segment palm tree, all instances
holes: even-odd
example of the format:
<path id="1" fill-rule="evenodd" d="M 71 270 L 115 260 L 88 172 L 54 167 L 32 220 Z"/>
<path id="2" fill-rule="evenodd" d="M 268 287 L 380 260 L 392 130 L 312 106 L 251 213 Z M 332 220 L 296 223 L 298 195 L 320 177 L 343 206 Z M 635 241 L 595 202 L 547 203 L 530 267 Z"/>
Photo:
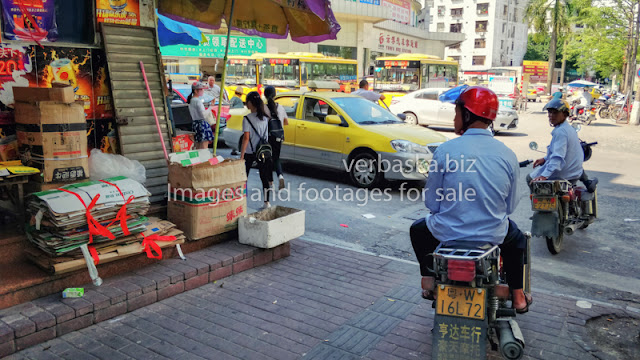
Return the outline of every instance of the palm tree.
<path id="1" fill-rule="evenodd" d="M 556 59 L 557 46 L 558 36 L 566 35 L 571 28 L 571 21 L 572 7 L 569 0 L 529 0 L 525 10 L 525 16 L 528 21 L 536 32 L 542 35 L 547 35 L 551 29 L 548 70 L 547 87 L 548 96 L 550 95 Z"/>

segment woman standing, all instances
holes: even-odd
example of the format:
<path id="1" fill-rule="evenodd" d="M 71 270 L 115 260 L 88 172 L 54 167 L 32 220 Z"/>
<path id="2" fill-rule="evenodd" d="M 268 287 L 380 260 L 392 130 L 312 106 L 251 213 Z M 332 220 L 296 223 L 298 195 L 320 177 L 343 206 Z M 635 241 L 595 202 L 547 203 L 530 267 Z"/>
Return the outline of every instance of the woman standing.
<path id="1" fill-rule="evenodd" d="M 267 141 L 268 137 L 268 116 L 264 113 L 265 106 L 259 94 L 254 91 L 246 95 L 246 106 L 252 112 L 243 118 L 243 137 L 241 151 L 241 159 L 245 159 L 245 169 L 248 176 L 253 162 L 257 160 L 255 153 L 256 153 L 261 139 Z M 270 190 L 273 180 L 273 163 L 270 158 L 268 161 L 258 161 L 258 168 L 263 188 L 264 209 L 271 206 L 269 202 Z"/>
<path id="2" fill-rule="evenodd" d="M 192 126 L 192 131 L 195 133 L 196 149 L 207 149 L 214 138 L 213 132 L 209 123 L 205 120 L 207 117 L 207 111 L 204 106 L 202 98 L 204 91 L 208 85 L 198 82 L 192 86 L 192 95 L 189 101 L 189 111 L 193 121 Z"/>
<path id="3" fill-rule="evenodd" d="M 265 97 L 267 100 L 267 107 L 271 118 L 277 117 L 277 119 L 281 121 L 283 128 L 288 124 L 288 117 L 284 107 L 280 104 L 275 103 L 274 98 L 276 94 L 276 89 L 272 86 L 266 86 L 264 92 Z M 285 187 L 285 183 L 283 175 L 283 171 L 280 156 L 283 139 L 277 139 L 270 137 L 269 140 L 273 150 L 273 159 L 275 170 L 279 180 L 279 189 L 281 190 Z"/>

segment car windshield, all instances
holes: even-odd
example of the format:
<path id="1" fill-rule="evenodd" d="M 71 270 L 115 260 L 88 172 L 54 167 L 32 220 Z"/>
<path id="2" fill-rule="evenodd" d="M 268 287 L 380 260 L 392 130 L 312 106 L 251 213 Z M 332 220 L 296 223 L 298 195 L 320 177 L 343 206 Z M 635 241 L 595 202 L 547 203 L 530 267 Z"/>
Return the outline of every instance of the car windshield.
<path id="1" fill-rule="evenodd" d="M 186 99 L 191 93 L 191 88 L 175 88 L 174 86 L 174 90 L 178 92 Z"/>
<path id="2" fill-rule="evenodd" d="M 357 123 L 363 125 L 373 125 L 386 124 L 403 123 L 396 116 L 380 106 L 366 99 L 358 97 L 339 97 L 332 100 L 345 111 L 351 119 Z"/>

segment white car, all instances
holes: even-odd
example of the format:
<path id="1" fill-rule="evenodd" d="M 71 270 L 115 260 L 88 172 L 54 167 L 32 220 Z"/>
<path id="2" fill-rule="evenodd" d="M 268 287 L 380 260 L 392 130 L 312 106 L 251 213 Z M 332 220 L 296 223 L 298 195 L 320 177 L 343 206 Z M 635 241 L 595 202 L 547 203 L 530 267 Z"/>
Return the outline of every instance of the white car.
<path id="1" fill-rule="evenodd" d="M 450 88 L 425 88 L 409 93 L 404 96 L 393 98 L 390 105 L 390 110 L 395 114 L 405 114 L 407 123 L 420 125 L 449 126 L 453 126 L 453 121 L 455 114 L 455 105 L 451 103 L 439 101 L 439 96 Z M 518 124 L 518 116 L 516 111 L 512 109 L 500 106 L 498 113 L 493 125 L 493 129 L 495 133 L 504 130 L 509 130 L 516 129 Z"/>

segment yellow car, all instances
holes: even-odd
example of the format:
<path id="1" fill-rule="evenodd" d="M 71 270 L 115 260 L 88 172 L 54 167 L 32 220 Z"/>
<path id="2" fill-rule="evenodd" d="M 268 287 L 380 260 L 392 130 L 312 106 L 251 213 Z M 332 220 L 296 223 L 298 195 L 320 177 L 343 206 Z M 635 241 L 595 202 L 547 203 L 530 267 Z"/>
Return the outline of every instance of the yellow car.
<path id="1" fill-rule="evenodd" d="M 536 88 L 530 87 L 529 87 L 526 95 L 527 101 L 537 101 L 538 96 Z"/>
<path id="2" fill-rule="evenodd" d="M 376 187 L 383 179 L 392 180 L 421 180 L 427 177 L 430 161 L 436 148 L 448 138 L 436 132 L 416 125 L 406 124 L 395 115 L 378 105 L 361 97 L 339 92 L 308 92 L 295 91 L 278 94 L 274 100 L 284 107 L 289 118 L 281 153 L 282 159 L 348 172 L 351 180 L 357 186 L 367 188 Z M 243 117 L 247 113 L 247 109 L 232 109 L 223 136 L 225 143 L 233 149 L 240 149 Z"/>

